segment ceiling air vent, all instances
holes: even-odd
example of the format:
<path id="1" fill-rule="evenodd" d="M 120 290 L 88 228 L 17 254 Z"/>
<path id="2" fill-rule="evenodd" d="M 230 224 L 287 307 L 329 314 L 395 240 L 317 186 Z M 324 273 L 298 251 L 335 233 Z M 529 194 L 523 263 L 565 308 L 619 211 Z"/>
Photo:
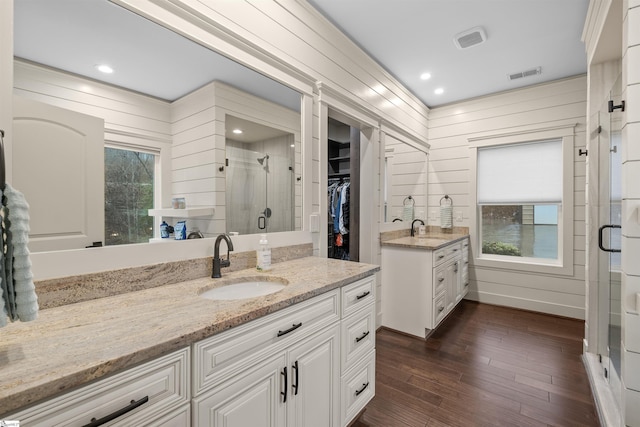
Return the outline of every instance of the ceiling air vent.
<path id="1" fill-rule="evenodd" d="M 528 77 L 541 74 L 541 67 L 537 67 L 537 68 L 511 74 L 508 74 L 508 79 L 510 80 L 514 80 L 526 77 Z"/>
<path id="2" fill-rule="evenodd" d="M 481 27 L 476 27 L 460 33 L 454 36 L 454 44 L 460 49 L 464 49 L 483 43 L 486 39 L 486 34 Z"/>

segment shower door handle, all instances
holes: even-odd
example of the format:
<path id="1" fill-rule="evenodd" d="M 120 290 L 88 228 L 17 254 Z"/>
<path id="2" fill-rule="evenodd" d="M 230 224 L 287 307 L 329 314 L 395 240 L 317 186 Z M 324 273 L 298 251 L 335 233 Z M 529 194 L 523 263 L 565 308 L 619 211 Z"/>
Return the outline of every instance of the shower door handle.
<path id="1" fill-rule="evenodd" d="M 608 224 L 604 225 L 599 228 L 598 238 L 598 242 L 599 248 L 603 251 L 615 253 L 618 253 L 622 251 L 619 249 L 615 249 L 605 248 L 603 244 L 603 233 L 606 228 L 618 229 L 622 229 L 620 225 Z"/>
<path id="2" fill-rule="evenodd" d="M 263 230 L 266 228 L 266 218 L 264 215 L 260 215 L 258 218 L 258 229 Z"/>

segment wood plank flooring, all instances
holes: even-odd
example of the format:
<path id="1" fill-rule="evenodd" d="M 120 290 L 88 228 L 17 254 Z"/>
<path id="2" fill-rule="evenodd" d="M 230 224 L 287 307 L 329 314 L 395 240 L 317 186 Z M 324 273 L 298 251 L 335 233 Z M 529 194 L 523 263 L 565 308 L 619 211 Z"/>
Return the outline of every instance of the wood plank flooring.
<path id="1" fill-rule="evenodd" d="M 383 329 L 377 332 L 376 395 L 352 427 L 392 426 L 523 426 L 527 427 L 552 426 L 599 426 L 586 372 L 581 359 L 584 322 L 577 320 L 467 301 L 463 301 L 427 341 L 414 338 Z"/>

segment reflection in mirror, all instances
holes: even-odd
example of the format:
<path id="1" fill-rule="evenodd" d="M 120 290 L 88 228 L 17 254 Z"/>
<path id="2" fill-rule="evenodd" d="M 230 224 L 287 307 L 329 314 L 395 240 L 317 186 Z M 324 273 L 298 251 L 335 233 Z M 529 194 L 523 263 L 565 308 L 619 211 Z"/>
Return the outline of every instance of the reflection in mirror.
<path id="1" fill-rule="evenodd" d="M 199 114 L 202 120 L 196 128 L 187 116 L 178 124 L 176 117 L 190 95 L 216 81 L 293 113 L 300 129 L 300 94 L 289 88 L 106 0 L 31 0 L 14 2 L 14 51 L 16 58 L 14 77 L 14 93 L 18 97 L 101 120 L 97 142 L 100 149 L 90 163 L 73 154 L 73 147 L 67 147 L 69 156 L 57 155 L 55 171 L 69 171 L 65 178 L 70 182 L 94 182 L 100 190 L 78 188 L 79 194 L 66 193 L 64 204 L 44 198 L 42 204 L 24 190 L 25 195 L 32 204 L 31 217 L 42 238 L 43 246 L 33 246 L 32 251 L 84 248 L 98 241 L 108 244 L 120 244 L 146 240 L 146 236 L 121 239 L 125 235 L 135 236 L 141 229 L 150 232 L 146 208 L 136 206 L 126 215 L 119 217 L 105 205 L 111 195 L 106 187 L 111 182 L 104 149 L 106 144 L 135 153 L 152 153 L 156 160 L 153 182 L 153 204 L 156 209 L 171 207 L 171 197 L 185 197 L 187 207 L 207 205 L 215 209 L 214 217 L 189 219 L 187 225 L 199 226 L 206 238 L 226 230 L 225 219 L 241 214 L 232 209 L 226 214 L 224 173 L 218 169 L 225 164 L 224 135 L 218 135 L 216 126 L 225 120 L 202 109 Z M 291 211 L 295 213 L 283 229 L 300 229 L 301 192 L 294 189 L 300 184 L 295 180 L 290 196 Z M 29 186 L 42 189 L 51 176 L 38 175 L 38 167 L 29 167 Z M 299 165 L 300 131 L 291 130 L 294 135 L 294 179 L 302 176 Z M 153 236 L 159 237 L 158 226 L 163 219 L 173 224 L 183 218 L 173 214 L 153 219 Z M 68 210 L 57 215 L 54 222 L 50 207 L 60 204 Z M 106 62 L 114 69 L 111 74 L 102 74 L 96 66 Z M 253 118 L 243 111 L 226 108 L 236 117 Z M 25 156 L 24 164 L 47 164 L 46 158 L 36 163 Z M 29 147 L 30 157 L 44 151 L 35 147 Z M 140 190 L 140 199 L 149 200 L 150 192 Z M 14 149 L 14 172 L 18 170 L 16 154 L 20 151 Z M 43 137 L 34 142 L 44 144 L 52 139 Z M 138 231 L 128 229 L 126 224 L 137 224 Z M 117 228 L 104 224 L 109 220 L 116 222 Z M 14 145 L 21 144 L 14 130 Z M 278 152 L 272 151 L 271 166 Z M 69 206 L 74 206 L 74 212 L 68 212 Z M 217 105 L 207 105 L 214 111 Z"/>
<path id="2" fill-rule="evenodd" d="M 384 222 L 411 221 L 414 217 L 426 220 L 427 192 L 427 153 L 386 133 L 385 136 L 385 155 L 383 167 L 383 212 Z"/>
<path id="3" fill-rule="evenodd" d="M 227 229 L 231 233 L 247 234 L 288 231 L 294 230 L 295 224 L 294 214 L 295 186 L 295 134 L 268 127 L 227 115 L 226 120 L 226 150 L 227 162 L 226 189 L 226 207 Z"/>

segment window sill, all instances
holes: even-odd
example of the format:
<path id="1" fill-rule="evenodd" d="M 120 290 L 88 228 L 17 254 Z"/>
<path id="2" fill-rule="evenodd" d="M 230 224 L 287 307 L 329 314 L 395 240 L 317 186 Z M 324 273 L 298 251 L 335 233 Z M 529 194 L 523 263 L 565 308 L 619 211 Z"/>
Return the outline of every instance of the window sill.
<path id="1" fill-rule="evenodd" d="M 502 256 L 490 257 L 484 256 L 479 258 L 474 258 L 474 266 L 496 269 L 511 270 L 522 272 L 540 273 L 544 274 L 568 276 L 574 276 L 574 271 L 573 264 L 567 265 L 563 265 L 561 261 L 544 262 L 539 259 L 531 258 L 501 257 Z"/>

